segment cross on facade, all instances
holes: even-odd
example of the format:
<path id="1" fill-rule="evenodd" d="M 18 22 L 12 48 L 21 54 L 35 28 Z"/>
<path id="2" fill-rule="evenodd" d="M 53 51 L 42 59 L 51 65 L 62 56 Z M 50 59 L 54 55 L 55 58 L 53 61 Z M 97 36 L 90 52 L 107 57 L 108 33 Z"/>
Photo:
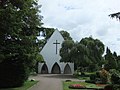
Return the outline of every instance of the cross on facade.
<path id="1" fill-rule="evenodd" d="M 56 55 L 57 53 L 57 48 L 58 46 L 57 45 L 61 43 L 58 43 L 57 39 L 55 43 L 52 43 L 56 45 Z"/>

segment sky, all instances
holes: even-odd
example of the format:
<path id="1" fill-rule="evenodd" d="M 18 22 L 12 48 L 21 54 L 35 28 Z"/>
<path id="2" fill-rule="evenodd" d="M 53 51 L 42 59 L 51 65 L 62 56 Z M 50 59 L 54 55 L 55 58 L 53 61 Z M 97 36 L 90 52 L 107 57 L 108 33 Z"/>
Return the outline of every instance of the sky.
<path id="1" fill-rule="evenodd" d="M 76 41 L 80 41 L 83 38 L 91 36 L 95 39 L 100 39 L 98 40 L 102 41 L 105 46 L 106 47 L 110 48 L 110 49 L 113 53 L 114 51 L 117 52 L 118 55 L 120 55 L 120 22 L 114 18 L 114 19 L 111 18 L 107 15 L 114 13 L 120 12 L 120 0 L 39 0 L 39 5 L 42 5 L 41 9 L 41 15 L 44 17 L 42 21 L 44 23 L 43 27 L 54 28 L 60 30 L 64 30 L 70 33 L 71 37 Z"/>

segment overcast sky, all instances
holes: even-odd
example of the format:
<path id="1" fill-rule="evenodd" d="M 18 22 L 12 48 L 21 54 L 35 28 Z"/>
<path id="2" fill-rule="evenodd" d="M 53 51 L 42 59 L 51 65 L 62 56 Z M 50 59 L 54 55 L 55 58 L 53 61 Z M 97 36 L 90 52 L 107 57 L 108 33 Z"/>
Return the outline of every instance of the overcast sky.
<path id="1" fill-rule="evenodd" d="M 41 11 L 41 15 L 44 17 L 42 21 L 45 24 L 42 26 L 49 27 L 57 28 L 60 30 L 64 30 L 69 32 L 72 38 L 76 41 L 80 41 L 81 39 L 82 38 L 92 36 L 95 40 L 96 38 L 100 40 L 107 46 L 111 49 L 112 52 L 115 51 L 120 55 L 120 22 L 115 19 L 111 19 L 108 15 L 112 13 L 120 12 L 120 0 L 39 0 L 39 4 L 43 5 L 42 6 Z"/>

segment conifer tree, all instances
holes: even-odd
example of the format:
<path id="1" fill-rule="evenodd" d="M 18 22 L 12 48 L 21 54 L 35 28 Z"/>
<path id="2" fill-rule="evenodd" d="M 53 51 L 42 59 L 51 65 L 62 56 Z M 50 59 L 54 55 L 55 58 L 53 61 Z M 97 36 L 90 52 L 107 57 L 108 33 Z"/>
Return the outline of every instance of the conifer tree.
<path id="1" fill-rule="evenodd" d="M 116 69 L 117 68 L 117 64 L 116 60 L 114 56 L 111 52 L 109 48 L 107 46 L 105 58 L 106 62 L 105 68 L 109 70 L 110 69 Z"/>

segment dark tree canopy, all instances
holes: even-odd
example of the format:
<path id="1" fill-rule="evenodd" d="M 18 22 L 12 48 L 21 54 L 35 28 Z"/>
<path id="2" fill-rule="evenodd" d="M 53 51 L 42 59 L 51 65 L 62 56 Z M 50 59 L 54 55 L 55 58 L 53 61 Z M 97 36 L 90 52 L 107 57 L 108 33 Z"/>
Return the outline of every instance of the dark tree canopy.
<path id="1" fill-rule="evenodd" d="M 60 51 L 60 56 L 62 57 L 60 61 L 63 62 L 73 62 L 71 59 L 71 52 L 72 48 L 76 45 L 75 44 L 70 35 L 67 31 L 62 31 L 64 30 L 60 31 L 60 32 L 62 35 L 65 41 L 62 43 L 62 47 Z"/>
<path id="2" fill-rule="evenodd" d="M 104 45 L 101 41 L 97 39 L 93 39 L 92 37 L 86 37 L 88 38 L 84 38 L 78 43 L 83 45 L 85 49 L 83 50 L 85 50 L 84 53 L 85 53 L 84 56 L 85 55 L 83 59 L 80 60 L 82 60 L 89 63 L 86 63 L 86 66 L 89 65 L 96 65 L 101 66 L 104 61 L 102 56 L 104 52 Z M 82 54 L 79 56 L 83 56 Z"/>
<path id="3" fill-rule="evenodd" d="M 62 48 L 60 50 L 60 56 L 62 57 L 60 61 L 63 62 L 73 62 L 71 59 L 71 51 L 74 46 L 74 41 L 70 40 L 65 40 L 62 44 Z"/>
<path id="4" fill-rule="evenodd" d="M 112 54 L 111 50 L 107 47 L 106 51 L 105 60 L 106 61 L 105 68 L 109 70 L 110 69 L 117 69 L 117 56 L 115 52 Z"/>
<path id="5" fill-rule="evenodd" d="M 0 74 L 0 87 L 10 87 L 19 86 L 23 84 L 25 80 L 27 80 L 30 71 L 34 66 L 36 62 L 36 59 L 38 55 L 39 50 L 39 46 L 36 41 L 37 37 L 39 34 L 41 26 L 41 18 L 42 18 L 39 14 L 40 12 L 38 8 L 40 7 L 37 4 L 36 0 L 0 0 Z"/>
<path id="6" fill-rule="evenodd" d="M 113 18 L 115 18 L 119 20 L 120 20 L 120 12 L 115 13 L 108 15 Z"/>
<path id="7" fill-rule="evenodd" d="M 62 58 L 61 57 L 61 61 L 66 62 L 74 62 L 77 67 L 88 67 L 90 66 L 91 68 L 91 65 L 97 65 L 99 66 L 103 64 L 104 60 L 102 56 L 104 52 L 104 45 L 101 41 L 97 39 L 93 39 L 92 37 L 87 37 L 85 38 L 84 38 L 79 42 L 74 43 L 74 42 L 70 40 L 69 42 L 67 41 L 63 42 L 62 47 L 60 51 L 60 54 Z"/>
<path id="8" fill-rule="evenodd" d="M 71 36 L 70 35 L 67 31 L 62 31 L 64 30 L 60 31 L 60 32 L 66 41 L 67 40 L 72 40 Z"/>

